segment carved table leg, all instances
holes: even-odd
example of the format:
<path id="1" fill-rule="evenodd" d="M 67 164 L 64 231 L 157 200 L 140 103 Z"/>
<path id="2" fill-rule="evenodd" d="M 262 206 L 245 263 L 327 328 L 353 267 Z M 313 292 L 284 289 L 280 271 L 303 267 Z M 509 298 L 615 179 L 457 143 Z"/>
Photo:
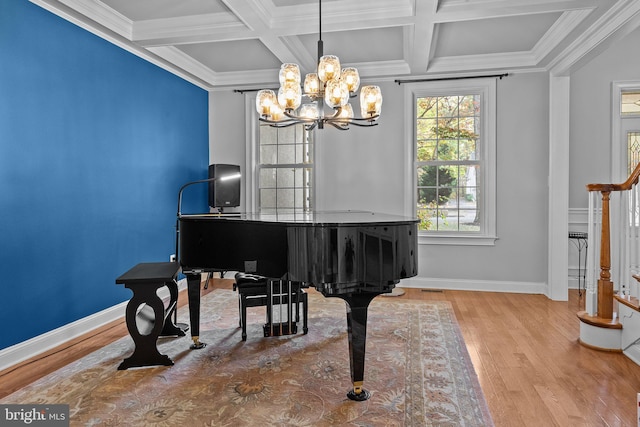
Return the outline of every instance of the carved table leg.
<path id="1" fill-rule="evenodd" d="M 164 304 L 157 294 L 157 289 L 165 285 L 162 283 L 152 284 L 144 283 L 142 284 L 125 284 L 126 287 L 132 290 L 133 295 L 126 307 L 126 320 L 127 328 L 134 342 L 135 346 L 133 354 L 119 365 L 118 369 L 122 370 L 133 367 L 161 365 L 168 366 L 173 365 L 173 361 L 166 355 L 160 354 L 157 348 L 156 342 L 163 328 L 164 320 Z M 154 317 L 150 324 L 151 329 L 146 333 L 141 332 L 136 321 L 136 317 L 138 309 L 142 303 L 153 309 Z"/>

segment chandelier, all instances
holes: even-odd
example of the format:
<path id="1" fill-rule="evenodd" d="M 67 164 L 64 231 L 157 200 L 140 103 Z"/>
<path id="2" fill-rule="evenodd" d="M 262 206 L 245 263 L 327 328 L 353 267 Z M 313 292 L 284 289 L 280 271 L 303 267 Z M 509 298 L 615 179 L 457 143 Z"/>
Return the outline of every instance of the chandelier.
<path id="1" fill-rule="evenodd" d="M 356 97 L 356 93 L 360 85 L 360 77 L 357 69 L 353 67 L 341 68 L 338 56 L 323 54 L 321 0 L 319 0 L 319 39 L 317 44 L 318 60 L 316 72 L 308 73 L 301 89 L 301 78 L 299 66 L 293 63 L 282 64 L 279 74 L 280 87 L 276 95 L 275 91 L 268 89 L 258 91 L 256 99 L 256 109 L 259 115 L 259 120 L 274 127 L 285 127 L 303 123 L 305 130 L 322 129 L 326 123 L 340 130 L 347 130 L 349 125 L 362 126 L 374 126 L 381 112 L 382 98 L 381 89 L 377 86 L 363 86 L 360 91 L 360 107 L 361 117 L 354 117 L 354 112 L 349 100 Z M 303 96 L 310 99 L 309 103 L 302 104 Z M 331 109 L 325 112 L 325 105 Z"/>

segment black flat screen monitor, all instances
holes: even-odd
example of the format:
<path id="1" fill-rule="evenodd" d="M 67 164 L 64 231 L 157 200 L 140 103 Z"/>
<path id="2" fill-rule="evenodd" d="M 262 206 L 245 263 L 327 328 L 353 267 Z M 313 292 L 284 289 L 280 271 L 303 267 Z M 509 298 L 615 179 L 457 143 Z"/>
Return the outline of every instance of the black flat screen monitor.
<path id="1" fill-rule="evenodd" d="M 241 179 L 237 178 L 236 179 L 224 180 L 218 179 L 226 176 L 240 173 L 240 166 L 228 164 L 210 164 L 208 171 L 209 178 L 218 178 L 216 181 L 209 182 L 208 197 L 209 207 L 216 208 L 235 207 L 240 206 L 240 189 Z"/>

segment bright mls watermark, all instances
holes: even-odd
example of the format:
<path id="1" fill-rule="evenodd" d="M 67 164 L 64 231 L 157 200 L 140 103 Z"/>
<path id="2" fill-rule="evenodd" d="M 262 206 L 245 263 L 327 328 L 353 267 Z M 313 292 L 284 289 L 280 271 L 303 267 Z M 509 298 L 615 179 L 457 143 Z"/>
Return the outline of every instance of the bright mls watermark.
<path id="1" fill-rule="evenodd" d="M 37 404 L 0 404 L 0 427 L 19 426 L 58 427 L 67 427 L 70 425 L 69 420 L 69 405 L 63 404 L 53 404 L 49 405 Z"/>

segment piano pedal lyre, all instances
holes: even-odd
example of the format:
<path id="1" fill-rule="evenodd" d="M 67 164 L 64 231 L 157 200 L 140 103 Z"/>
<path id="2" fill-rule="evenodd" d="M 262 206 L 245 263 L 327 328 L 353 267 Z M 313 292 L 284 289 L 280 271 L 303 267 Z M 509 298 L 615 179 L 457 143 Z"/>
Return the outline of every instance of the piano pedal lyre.
<path id="1" fill-rule="evenodd" d="M 299 305 L 302 302 L 299 300 L 300 294 L 300 284 L 293 285 L 291 281 L 285 281 L 281 279 L 277 280 L 268 280 L 268 288 L 267 321 L 263 327 L 264 337 L 291 335 L 297 334 L 297 325 Z M 279 323 L 274 323 L 274 318 L 277 313 L 278 317 Z M 294 310 L 294 303 L 296 311 L 296 320 L 293 320 Z M 273 309 L 278 305 L 278 310 Z"/>

